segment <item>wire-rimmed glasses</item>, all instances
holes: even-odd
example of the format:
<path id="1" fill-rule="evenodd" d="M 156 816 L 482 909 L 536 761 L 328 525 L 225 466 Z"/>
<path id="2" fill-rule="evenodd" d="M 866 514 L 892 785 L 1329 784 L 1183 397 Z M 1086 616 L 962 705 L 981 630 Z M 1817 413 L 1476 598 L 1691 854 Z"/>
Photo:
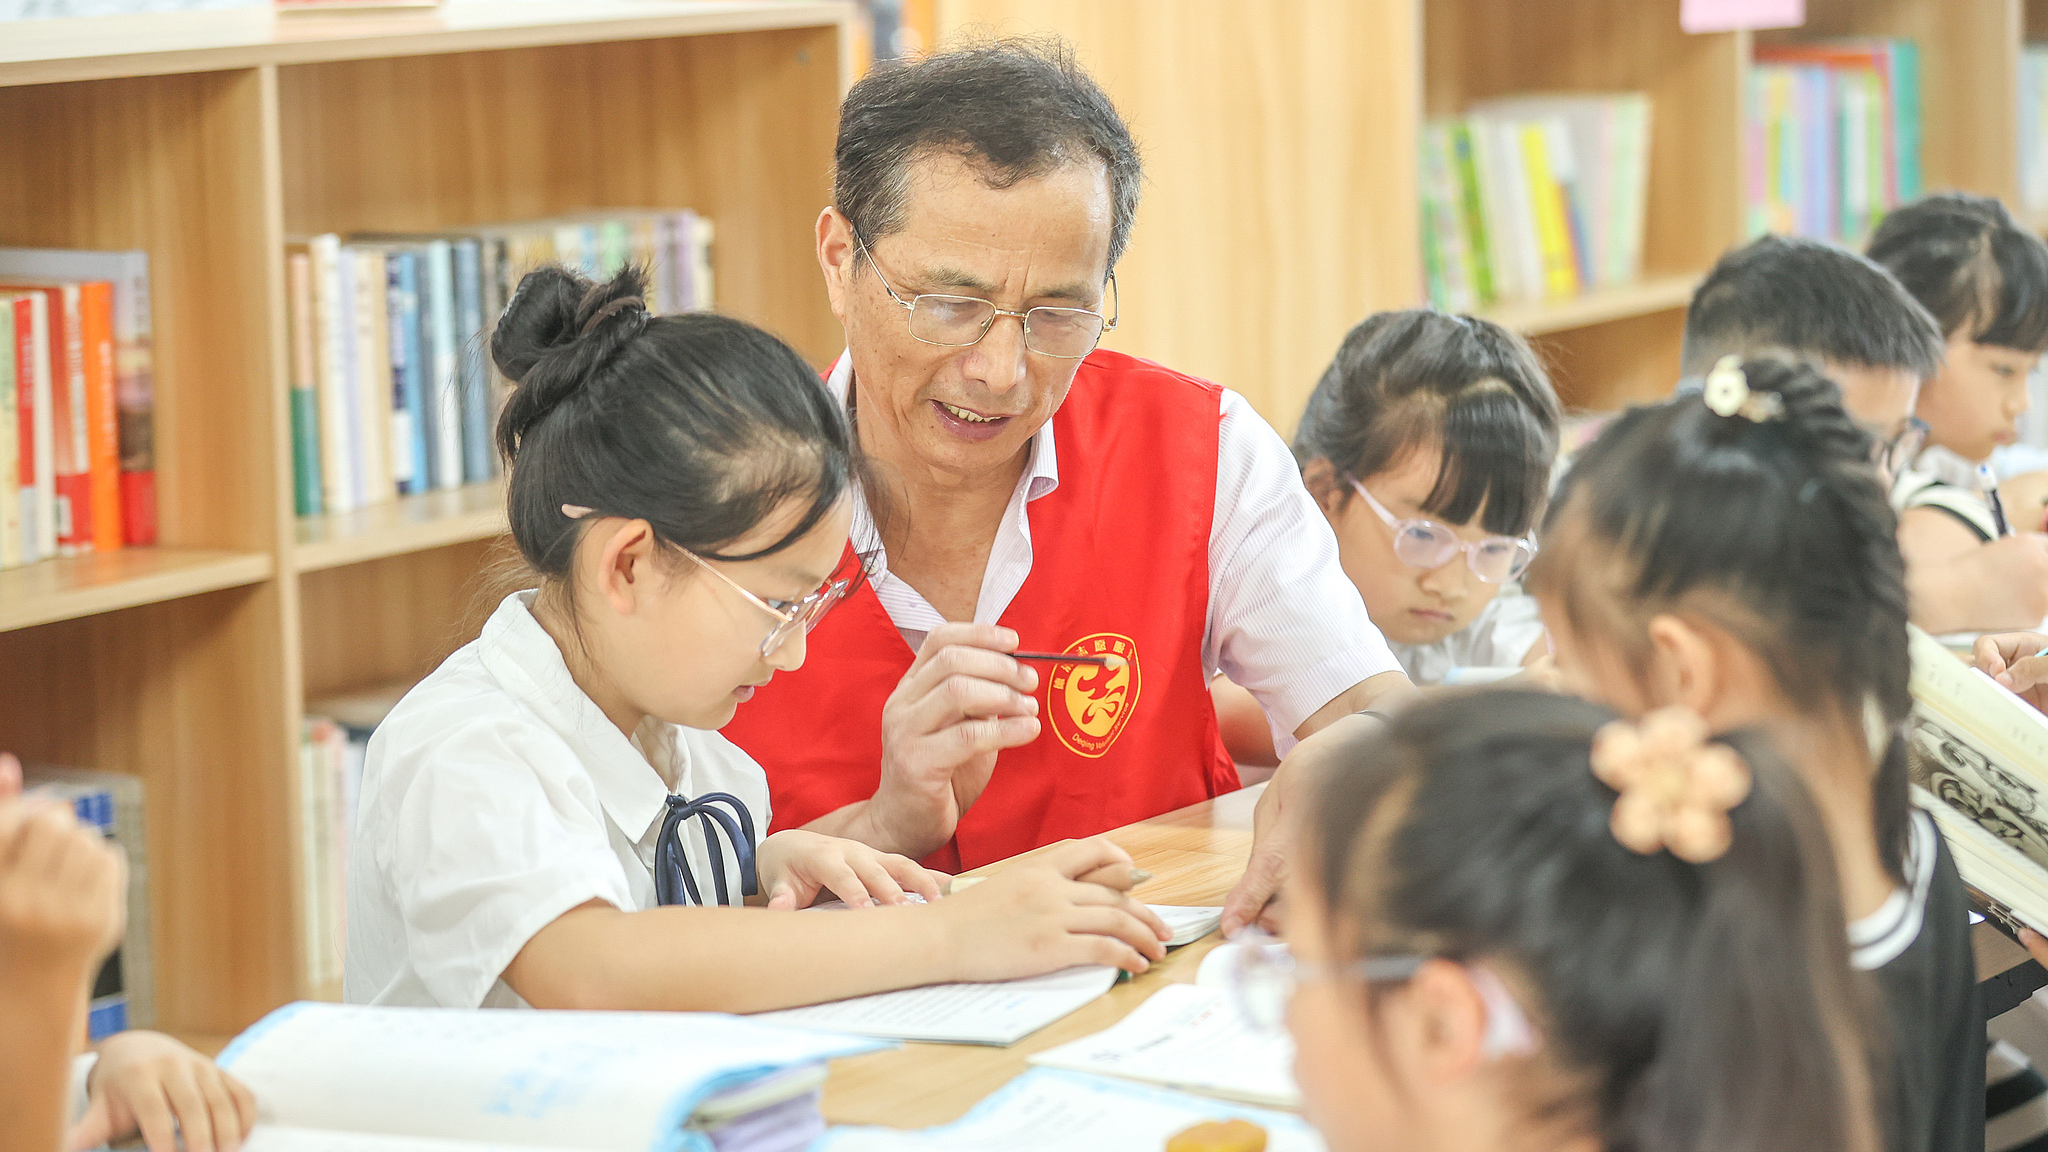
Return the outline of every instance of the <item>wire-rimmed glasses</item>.
<path id="1" fill-rule="evenodd" d="M 1038 306 L 1020 312 L 998 308 L 993 302 L 979 297 L 922 292 L 906 300 L 882 273 L 864 239 L 855 234 L 862 259 L 870 266 L 890 297 L 908 312 L 908 328 L 914 340 L 941 347 L 967 347 L 982 340 L 1000 316 L 1020 319 L 1025 347 L 1038 354 L 1061 359 L 1083 359 L 1096 348 L 1104 332 L 1115 330 L 1120 305 L 1113 271 L 1107 278 L 1114 308 L 1110 317 L 1088 309 L 1047 306 Z"/>
<path id="2" fill-rule="evenodd" d="M 1478 579 L 1491 584 L 1507 583 L 1525 572 L 1539 550 L 1533 535 L 1516 538 L 1494 535 L 1475 542 L 1462 541 L 1450 527 L 1423 518 L 1403 519 L 1395 517 L 1355 477 L 1345 478 L 1393 533 L 1395 556 L 1410 567 L 1428 570 L 1439 568 L 1462 551 L 1471 570 Z"/>
<path id="3" fill-rule="evenodd" d="M 764 599 L 740 585 L 705 559 L 686 549 L 677 548 L 682 553 L 732 588 L 749 601 L 776 618 L 776 623 L 761 643 L 760 652 L 764 658 L 773 654 L 795 634 L 807 634 L 828 611 L 859 585 L 868 571 L 868 556 L 850 552 L 837 570 L 815 591 L 796 601 Z"/>
<path id="4" fill-rule="evenodd" d="M 1297 960 L 1286 944 L 1260 933 L 1251 933 L 1232 942 L 1238 948 L 1227 970 L 1229 986 L 1240 1013 L 1255 1030 L 1272 1033 L 1285 1030 L 1289 1004 L 1300 983 L 1345 978 L 1374 982 L 1400 982 L 1410 979 L 1431 957 L 1417 953 L 1370 956 L 1335 965 L 1319 965 Z"/>

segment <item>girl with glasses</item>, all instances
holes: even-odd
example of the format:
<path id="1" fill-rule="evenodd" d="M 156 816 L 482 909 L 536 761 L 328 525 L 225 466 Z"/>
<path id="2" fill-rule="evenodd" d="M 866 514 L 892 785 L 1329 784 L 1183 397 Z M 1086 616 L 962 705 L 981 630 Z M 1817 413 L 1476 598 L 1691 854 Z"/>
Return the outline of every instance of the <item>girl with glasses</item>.
<path id="1" fill-rule="evenodd" d="M 1906 583 L 1893 514 L 1871 459 L 1872 437 L 1843 409 L 1838 388 L 1810 365 L 1728 355 L 1706 375 L 1704 391 L 1626 412 L 1580 453 L 1554 499 L 1543 528 L 1546 547 L 1530 573 L 1567 687 L 1633 716 L 1667 705 L 1686 705 L 1718 729 L 1761 727 L 1802 774 L 1827 830 L 1843 895 L 1853 966 L 1876 976 L 1886 1007 L 1879 1017 L 1894 1073 L 1881 1102 L 1894 1152 L 1984 1147 L 1984 1025 L 1969 937 L 1967 898 L 1950 855 L 1928 816 L 1909 802 L 1905 727 L 1910 709 Z"/>
<path id="2" fill-rule="evenodd" d="M 764 835 L 772 820 L 763 768 L 717 733 L 760 685 L 803 664 L 806 632 L 862 575 L 847 547 L 853 440 L 842 410 L 795 351 L 750 324 L 710 314 L 649 315 L 638 269 L 598 285 L 556 266 L 527 274 L 493 333 L 492 355 L 515 386 L 499 422 L 511 533 L 539 586 L 508 596 L 473 641 L 412 690 L 374 734 L 366 760 L 350 874 L 344 995 L 353 1003 L 758 1011 L 941 981 L 1006 979 L 1081 964 L 1117 964 L 1138 972 L 1163 953 L 1164 925 L 1122 892 L 1081 877 L 1129 875 L 1129 857 L 1103 840 L 1080 841 L 942 901 L 943 876 L 864 845 L 799 829 Z M 785 915 L 829 894 L 861 911 L 834 915 Z"/>
<path id="3" fill-rule="evenodd" d="M 1304 481 L 1336 534 L 1341 566 L 1364 600 L 1369 615 L 1415 685 L 1434 685 L 1459 676 L 1495 676 L 1537 661 L 1548 653 L 1536 607 L 1516 583 L 1538 550 L 1533 530 L 1544 505 L 1557 452 L 1560 413 L 1553 387 L 1525 341 L 1492 322 L 1427 310 L 1406 310 L 1371 315 L 1347 335 L 1309 400 L 1293 443 Z M 1270 734 L 1249 694 L 1219 679 L 1215 694 L 1226 739 L 1240 764 L 1271 764 Z"/>
<path id="4" fill-rule="evenodd" d="M 1505 1149 L 1797 1152 L 1874 1152 L 1881 1145 L 1862 1004 L 1871 990 L 1849 967 L 1825 833 L 1799 780 L 1751 733 L 1708 744 L 1699 718 L 1674 711 L 1629 728 L 1600 706 L 1534 691 L 1495 690 L 1433 699 L 1319 749 L 1315 790 L 1288 883 L 1287 951 L 1255 946 L 1240 953 L 1235 982 L 1249 1017 L 1291 1026 L 1304 1109 L 1335 1151 Z"/>

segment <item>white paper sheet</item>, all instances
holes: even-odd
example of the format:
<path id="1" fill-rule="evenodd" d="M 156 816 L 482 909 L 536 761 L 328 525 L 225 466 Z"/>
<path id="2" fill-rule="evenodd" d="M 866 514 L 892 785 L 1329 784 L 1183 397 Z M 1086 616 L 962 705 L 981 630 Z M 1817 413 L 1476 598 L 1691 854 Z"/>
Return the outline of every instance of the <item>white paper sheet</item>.
<path id="1" fill-rule="evenodd" d="M 1287 1032 L 1264 1033 L 1251 1027 L 1226 990 L 1170 983 L 1157 991 L 1120 1022 L 1103 1032 L 1029 1057 L 1032 1064 L 1134 1079 L 1224 1098 L 1275 1107 L 1298 1108 L 1301 1100 L 1291 1072 L 1295 1048 Z"/>
<path id="2" fill-rule="evenodd" d="M 1172 1135 L 1203 1121 L 1243 1118 L 1266 1129 L 1269 1152 L 1324 1152 L 1322 1140 L 1300 1117 L 1114 1080 L 1048 1069 L 1033 1069 L 1015 1079 L 954 1124 L 918 1131 L 870 1127 L 833 1129 L 812 1152 L 1045 1152 L 1134 1152 L 1161 1149 Z"/>
<path id="3" fill-rule="evenodd" d="M 1219 926 L 1223 910 L 1221 906 L 1187 906 L 1147 905 L 1175 935 L 1168 943 L 1169 948 L 1179 947 L 1201 938 Z"/>
<path id="4" fill-rule="evenodd" d="M 221 1066 L 248 1085 L 258 1100 L 259 1122 L 308 1129 L 518 1145 L 638 1152 L 709 1142 L 683 1136 L 681 1128 L 705 1097 L 749 1084 L 776 1070 L 874 1049 L 871 1041 L 770 1026 L 735 1016 L 701 1013 L 469 1011 L 301 1003 L 274 1012 L 233 1042 L 220 1058 Z"/>
<path id="5" fill-rule="evenodd" d="M 928 986 L 761 1014 L 754 1018 L 809 1029 L 889 1039 L 997 1045 L 1008 1045 L 1089 1003 L 1113 986 L 1118 969 L 1107 967 L 1081 967 L 1032 978 L 996 983 L 961 983 Z"/>
<path id="6" fill-rule="evenodd" d="M 267 1124 L 254 1128 L 242 1145 L 243 1152 L 579 1152 L 575 1150 L 528 1145 L 504 1144 L 287 1127 Z"/>

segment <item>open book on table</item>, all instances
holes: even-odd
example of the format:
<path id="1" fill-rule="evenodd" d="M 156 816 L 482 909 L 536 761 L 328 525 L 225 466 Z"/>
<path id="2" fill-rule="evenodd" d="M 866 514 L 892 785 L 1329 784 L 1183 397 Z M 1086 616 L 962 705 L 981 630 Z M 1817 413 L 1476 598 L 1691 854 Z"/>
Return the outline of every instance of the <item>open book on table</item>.
<path id="1" fill-rule="evenodd" d="M 827 1060 L 885 1046 L 866 1039 L 815 1033 L 719 1014 L 385 1008 L 299 1003 L 275 1011 L 233 1041 L 218 1059 L 221 1066 L 249 1086 L 258 1101 L 258 1124 L 246 1145 L 247 1152 L 479 1152 L 487 1148 L 605 1152 L 799 1152 L 824 1131 L 817 1105 Z"/>
<path id="2" fill-rule="evenodd" d="M 1938 640 L 1915 628 L 1910 630 L 1914 708 L 1909 723 L 1909 768 L 1916 802 L 1935 818 L 1956 860 L 1959 873 L 1983 911 L 2010 932 L 2023 924 L 2048 933 L 2048 719 L 2018 696 L 1957 657 Z"/>

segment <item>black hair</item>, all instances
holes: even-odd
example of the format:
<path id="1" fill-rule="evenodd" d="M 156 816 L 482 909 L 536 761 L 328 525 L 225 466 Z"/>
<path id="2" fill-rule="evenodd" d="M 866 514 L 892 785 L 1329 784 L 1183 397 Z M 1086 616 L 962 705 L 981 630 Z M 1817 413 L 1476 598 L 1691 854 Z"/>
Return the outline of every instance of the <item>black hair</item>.
<path id="1" fill-rule="evenodd" d="M 1970 341 L 2036 354 L 2048 349 L 2048 243 L 2016 222 L 1997 198 L 1952 192 L 1929 196 L 1890 212 L 1872 238 L 1867 252 L 1871 259 L 1891 270 L 1903 287 L 1931 313 L 1946 337 L 1962 332 Z"/>
<path id="2" fill-rule="evenodd" d="M 544 578 L 565 578 L 586 521 L 567 517 L 563 505 L 587 507 L 600 515 L 646 520 L 660 542 L 710 558 L 743 561 L 780 552 L 820 522 L 847 489 L 854 448 L 845 414 L 800 355 L 777 338 L 741 320 L 700 312 L 654 317 L 644 308 L 645 272 L 632 267 L 599 284 L 559 266 L 546 266 L 524 276 L 491 337 L 491 352 L 500 370 L 516 384 L 497 423 L 497 443 L 508 465 L 508 515 L 512 535 L 527 563 Z M 805 513 L 780 540 L 741 556 L 720 553 L 790 499 L 808 501 Z"/>
<path id="3" fill-rule="evenodd" d="M 1490 321 L 1418 309 L 1377 313 L 1355 326 L 1346 336 L 1309 399 L 1294 439 L 1294 453 L 1304 469 L 1313 459 L 1326 459 L 1339 473 L 1364 480 L 1397 463 L 1408 450 L 1440 447 L 1442 464 L 1423 511 L 1463 524 L 1484 508 L 1483 528 L 1498 535 L 1521 536 L 1532 529 L 1545 502 L 1559 438 L 1560 405 L 1549 379 L 1528 344 L 1518 335 Z M 1349 485 L 1339 483 L 1337 497 L 1349 499 Z"/>
<path id="4" fill-rule="evenodd" d="M 834 203 L 869 244 L 902 228 L 908 199 L 907 171 L 914 162 L 934 153 L 951 153 L 972 161 L 989 187 L 1003 188 L 1077 162 L 1100 161 L 1107 174 L 1112 203 L 1109 266 L 1113 269 L 1126 245 L 1139 198 L 1143 170 L 1135 142 L 1114 104 L 1077 62 L 1070 46 L 1058 39 L 1007 38 L 879 65 L 853 86 L 843 101 L 835 150 Z"/>
<path id="5" fill-rule="evenodd" d="M 1356 735 L 1319 768 L 1307 861 L 1340 956 L 1416 953 L 1490 966 L 1533 991 L 1524 1004 L 1563 1080 L 1531 1112 L 1581 1126 L 1612 1152 L 1873 1152 L 1881 1137 L 1872 1085 L 1881 1066 L 1863 1020 L 1876 1016 L 1865 979 L 1850 968 L 1842 907 L 1824 829 L 1800 778 L 1753 732 L 1721 737 L 1751 765 L 1752 790 L 1729 814 L 1733 842 L 1722 856 L 1704 865 L 1624 848 L 1609 829 L 1616 794 L 1589 768 L 1591 741 L 1614 714 L 1588 702 L 1535 691 L 1495 690 L 1439 696 L 1402 711 L 1387 728 Z M 1368 1002 L 1376 1007 L 1390 986 L 1372 985 Z"/>
<path id="6" fill-rule="evenodd" d="M 1823 359 L 1852 366 L 1904 370 L 1924 380 L 1939 369 L 1944 341 L 1932 318 L 1885 268 L 1854 252 L 1814 239 L 1766 235 L 1723 256 L 1695 291 L 1685 321 L 1681 371 L 1692 376 L 1704 375 L 1723 355 L 1780 355 L 1816 363 Z"/>
<path id="7" fill-rule="evenodd" d="M 1786 700 L 1865 739 L 1875 721 L 1890 735 L 1871 786 L 1879 849 L 1888 871 L 1902 881 L 1910 815 L 1903 725 L 1910 708 L 1906 588 L 1893 511 L 1871 460 L 1872 438 L 1843 410 L 1837 386 L 1811 366 L 1766 357 L 1742 366 L 1749 390 L 1777 395 L 1783 415 L 1760 422 L 1714 413 L 1697 394 L 1627 411 L 1581 453 L 1559 488 L 1545 524 L 1547 547 L 1532 566 L 1531 588 L 1555 592 L 1573 626 L 1613 640 L 1632 664 L 1648 660 L 1646 624 L 1655 613 L 1682 612 L 1707 617 L 1739 638 L 1761 657 Z"/>

